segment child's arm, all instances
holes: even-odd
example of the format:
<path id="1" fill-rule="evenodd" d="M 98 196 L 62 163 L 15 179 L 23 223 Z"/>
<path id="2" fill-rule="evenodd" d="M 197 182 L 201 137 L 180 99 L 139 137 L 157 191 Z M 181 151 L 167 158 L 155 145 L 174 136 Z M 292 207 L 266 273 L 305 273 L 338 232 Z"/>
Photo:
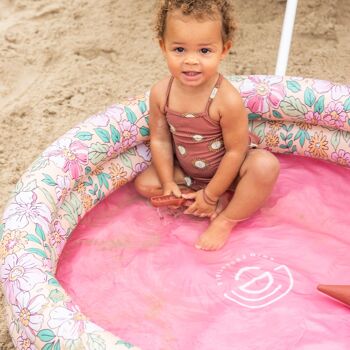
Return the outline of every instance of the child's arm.
<path id="1" fill-rule="evenodd" d="M 150 95 L 150 146 L 152 158 L 152 163 L 154 166 L 163 188 L 163 194 L 167 195 L 172 193 L 178 197 L 182 195 L 178 187 L 174 181 L 174 161 L 171 137 L 167 121 L 162 108 L 165 102 L 163 101 L 166 89 L 166 85 L 162 81 L 152 87 Z"/>
<path id="2" fill-rule="evenodd" d="M 225 93 L 220 104 L 220 120 L 226 152 L 220 163 L 218 168 L 215 174 L 207 186 L 205 190 L 206 193 L 211 199 L 216 200 L 228 189 L 238 174 L 247 152 L 249 140 L 248 121 L 246 110 L 239 92 L 231 86 L 226 86 L 227 90 Z"/>

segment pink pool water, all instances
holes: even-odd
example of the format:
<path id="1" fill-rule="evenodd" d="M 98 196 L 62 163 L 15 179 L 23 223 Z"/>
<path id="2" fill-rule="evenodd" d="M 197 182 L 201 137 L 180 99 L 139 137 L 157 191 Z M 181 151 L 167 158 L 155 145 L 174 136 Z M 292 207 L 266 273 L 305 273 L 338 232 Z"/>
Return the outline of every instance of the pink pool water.
<path id="1" fill-rule="evenodd" d="M 205 252 L 194 249 L 194 242 L 208 222 L 183 215 L 173 217 L 163 211 L 164 218 L 128 185 L 110 196 L 88 214 L 73 233 L 61 256 L 56 277 L 87 316 L 102 327 L 145 350 L 212 350 L 216 349 L 263 350 L 299 349 L 308 350 L 345 350 L 350 348 L 350 308 L 316 291 L 317 283 L 350 284 L 350 170 L 315 160 L 292 156 L 279 156 L 281 163 L 281 173 L 276 187 L 271 197 L 260 212 L 236 227 L 227 245 L 218 252 Z"/>

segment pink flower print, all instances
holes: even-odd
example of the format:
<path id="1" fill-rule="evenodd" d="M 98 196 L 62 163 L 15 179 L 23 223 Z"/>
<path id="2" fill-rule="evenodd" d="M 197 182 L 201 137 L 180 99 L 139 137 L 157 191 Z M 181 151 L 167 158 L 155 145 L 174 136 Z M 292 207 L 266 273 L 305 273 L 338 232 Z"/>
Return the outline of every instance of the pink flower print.
<path id="1" fill-rule="evenodd" d="M 50 161 L 53 161 L 55 165 L 62 169 L 65 172 L 69 172 L 73 179 L 78 179 L 83 172 L 82 166 L 88 164 L 88 147 L 79 141 L 73 141 L 70 139 L 60 139 L 51 146 L 44 152 L 44 156 L 48 157 Z"/>
<path id="2" fill-rule="evenodd" d="M 87 122 L 92 124 L 97 127 L 105 127 L 109 124 L 110 124 L 112 119 L 118 122 L 122 120 L 123 118 L 124 108 L 120 106 L 116 105 L 110 107 L 105 111 L 94 115 L 89 118 L 88 118 Z"/>
<path id="3" fill-rule="evenodd" d="M 64 230 L 60 221 L 55 221 L 53 224 L 53 230 L 49 233 L 49 237 L 51 245 L 57 249 L 58 255 L 61 252 L 64 246 L 66 239 L 66 231 Z"/>
<path id="4" fill-rule="evenodd" d="M 338 129 L 343 127 L 347 117 L 347 113 L 344 111 L 343 106 L 341 102 L 337 102 L 331 101 L 333 102 L 330 102 L 325 111 L 325 116 L 324 114 L 323 119 L 327 125 L 334 127 Z"/>
<path id="5" fill-rule="evenodd" d="M 120 148 L 121 146 L 119 142 L 116 143 L 116 144 L 109 146 L 107 153 L 107 156 L 110 157 L 114 155 L 116 155 L 120 153 Z"/>
<path id="6" fill-rule="evenodd" d="M 55 189 L 58 202 L 61 203 L 61 201 L 63 201 L 70 190 L 70 180 L 68 176 L 62 176 L 58 175 L 56 179 L 56 181 L 57 185 Z"/>
<path id="7" fill-rule="evenodd" d="M 47 302 L 44 295 L 37 295 L 31 299 L 30 292 L 21 292 L 17 297 L 17 303 L 13 305 L 14 313 L 21 327 L 24 331 L 26 336 L 33 341 L 35 340 L 35 335 L 41 329 L 43 322 L 43 315 L 39 314 L 40 310 L 44 307 Z"/>
<path id="8" fill-rule="evenodd" d="M 145 161 L 150 161 L 151 159 L 151 154 L 149 144 L 142 143 L 137 146 L 137 154 L 142 157 Z"/>
<path id="9" fill-rule="evenodd" d="M 35 285 L 46 281 L 46 275 L 41 269 L 43 264 L 33 254 L 25 254 L 18 258 L 16 254 L 11 254 L 6 257 L 3 265 L 1 266 L 0 271 L 1 280 L 11 303 L 14 303 L 18 294 L 23 291 L 31 291 Z"/>
<path id="10" fill-rule="evenodd" d="M 314 87 L 315 91 L 321 94 L 324 93 L 331 91 L 331 93 L 332 99 L 337 100 L 344 96 L 349 95 L 350 93 L 350 86 L 338 84 L 334 84 L 328 81 L 322 80 L 315 80 L 313 84 L 313 89 Z"/>
<path id="11" fill-rule="evenodd" d="M 10 204 L 7 208 L 4 213 L 5 225 L 5 229 L 13 230 L 17 229 L 21 229 L 27 226 L 29 222 L 33 222 L 42 226 L 44 230 L 47 230 L 51 221 L 51 213 L 49 208 L 43 203 L 37 203 L 37 195 L 32 191 L 23 191 L 16 195 L 14 202 Z"/>
<path id="12" fill-rule="evenodd" d="M 36 348 L 32 342 L 29 337 L 28 337 L 24 334 L 18 338 L 17 341 L 17 348 L 21 350 L 36 350 Z"/>
<path id="13" fill-rule="evenodd" d="M 101 330 L 99 327 L 87 321 L 86 317 L 82 314 L 77 306 L 72 303 L 67 303 L 65 307 L 58 307 L 53 309 L 50 313 L 50 319 L 48 322 L 48 326 L 53 329 L 57 329 L 57 335 L 62 337 L 66 339 L 70 339 L 74 340 L 79 338 L 83 332 L 91 332 Z"/>
<path id="14" fill-rule="evenodd" d="M 350 166 L 350 153 L 349 153 L 342 149 L 341 149 L 337 151 L 339 152 L 333 152 L 331 155 L 331 159 L 336 163 L 343 166 Z"/>
<path id="15" fill-rule="evenodd" d="M 142 163 L 137 163 L 134 168 L 133 171 L 132 176 L 135 176 L 143 171 L 148 168 L 148 164 L 145 162 L 140 162 Z"/>
<path id="16" fill-rule="evenodd" d="M 135 145 L 136 139 L 138 133 L 138 129 L 136 125 L 131 123 L 128 121 L 124 121 L 119 124 L 120 126 L 121 139 L 123 147 L 128 148 Z"/>
<path id="17" fill-rule="evenodd" d="M 305 122 L 312 125 L 316 125 L 320 124 L 321 118 L 321 117 L 320 113 L 316 112 L 314 112 L 310 111 L 306 113 L 304 117 L 305 118 Z"/>
<path id="18" fill-rule="evenodd" d="M 2 256 L 6 256 L 17 252 L 24 249 L 24 248 L 28 242 L 27 237 L 26 239 L 27 233 L 28 232 L 17 230 L 13 230 L 15 231 L 5 231 L 2 238 L 0 245 L 0 254 L 2 254 Z"/>
<path id="19" fill-rule="evenodd" d="M 248 79 L 245 79 L 240 87 L 240 91 L 243 98 L 245 98 L 245 105 L 251 112 L 256 113 L 265 113 L 269 111 L 271 107 L 274 108 L 278 108 L 285 95 L 284 87 L 281 83 L 283 79 L 282 77 L 265 76 L 249 76 Z"/>

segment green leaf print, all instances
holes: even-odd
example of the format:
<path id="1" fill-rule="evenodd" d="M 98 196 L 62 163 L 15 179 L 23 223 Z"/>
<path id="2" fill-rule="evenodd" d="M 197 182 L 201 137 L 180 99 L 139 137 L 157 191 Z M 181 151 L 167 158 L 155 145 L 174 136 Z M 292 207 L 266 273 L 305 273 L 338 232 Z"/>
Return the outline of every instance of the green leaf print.
<path id="1" fill-rule="evenodd" d="M 135 147 L 133 147 L 129 149 L 124 152 L 124 154 L 132 156 L 135 156 L 136 154 L 136 152 Z"/>
<path id="2" fill-rule="evenodd" d="M 107 157 L 107 153 L 109 148 L 108 145 L 97 143 L 93 143 L 89 149 L 89 160 L 95 165 L 101 162 Z"/>
<path id="3" fill-rule="evenodd" d="M 127 167 L 131 169 L 132 169 L 132 162 L 128 156 L 124 153 L 123 152 L 120 156 L 121 159 L 123 164 Z"/>
<path id="4" fill-rule="evenodd" d="M 283 100 L 282 101 L 281 100 L 280 107 L 286 115 L 294 117 L 303 116 L 306 112 L 307 114 L 307 109 L 303 103 L 301 102 L 299 98 L 295 98 L 294 96 L 288 96 Z"/>
<path id="5" fill-rule="evenodd" d="M 110 142 L 110 136 L 108 131 L 101 128 L 95 128 L 96 133 L 103 142 L 108 143 Z"/>
<path id="6" fill-rule="evenodd" d="M 300 129 L 299 130 L 296 134 L 294 138 L 294 142 L 295 141 L 299 139 L 299 143 L 301 147 L 304 147 L 305 141 L 306 139 L 310 140 L 310 137 L 307 131 Z"/>
<path id="7" fill-rule="evenodd" d="M 55 286 L 59 286 L 59 282 L 56 280 L 58 279 L 52 278 L 48 281 L 49 285 Z"/>
<path id="8" fill-rule="evenodd" d="M 32 234 L 28 234 L 26 237 L 28 241 L 30 241 L 36 243 L 40 245 L 42 245 L 42 241 Z"/>
<path id="9" fill-rule="evenodd" d="M 111 135 L 112 140 L 113 144 L 117 144 L 115 143 L 120 142 L 120 132 L 116 129 L 114 125 L 110 125 Z"/>
<path id="10" fill-rule="evenodd" d="M 45 342 L 49 342 L 53 340 L 56 337 L 53 331 L 49 329 L 44 329 L 39 332 L 38 331 L 38 336 L 41 341 Z"/>
<path id="11" fill-rule="evenodd" d="M 320 96 L 316 103 L 314 107 L 314 111 L 320 113 L 322 113 L 324 110 L 324 102 L 325 98 L 324 96 Z"/>
<path id="12" fill-rule="evenodd" d="M 45 234 L 42 228 L 39 224 L 36 224 L 35 229 L 35 231 L 37 235 L 41 240 L 41 241 L 45 241 L 46 239 Z"/>
<path id="13" fill-rule="evenodd" d="M 248 119 L 249 121 L 259 119 L 261 119 L 261 115 L 256 113 L 249 113 L 248 115 Z"/>
<path id="14" fill-rule="evenodd" d="M 90 141 L 92 139 L 93 135 L 92 133 L 88 132 L 79 132 L 74 136 L 80 140 L 85 141 Z"/>
<path id="15" fill-rule="evenodd" d="M 35 248 L 27 248 L 29 249 L 25 249 L 25 251 L 29 252 L 29 253 L 38 255 L 39 256 L 44 258 L 48 258 L 47 254 L 42 250 Z"/>
<path id="16" fill-rule="evenodd" d="M 148 128 L 144 126 L 139 129 L 140 130 L 140 134 L 145 137 L 149 135 L 150 134 L 149 132 L 149 128 Z"/>
<path id="17" fill-rule="evenodd" d="M 76 340 L 67 339 L 65 342 L 65 350 L 76 350 L 85 349 L 86 347 L 81 339 L 82 338 L 79 338 Z"/>
<path id="18" fill-rule="evenodd" d="M 56 202 L 54 198 L 52 196 L 48 190 L 42 187 L 39 187 L 39 190 L 43 193 L 51 207 L 51 209 L 57 208 L 56 207 Z"/>
<path id="19" fill-rule="evenodd" d="M 272 114 L 273 114 L 274 117 L 278 119 L 282 119 L 283 118 L 282 114 L 277 111 L 278 110 L 273 110 Z"/>
<path id="20" fill-rule="evenodd" d="M 78 220 L 78 216 L 81 215 L 82 211 L 82 205 L 79 199 L 75 193 L 71 192 L 69 197 L 66 201 L 62 203 L 61 208 L 68 214 L 64 216 L 71 225 L 76 225 Z"/>
<path id="21" fill-rule="evenodd" d="M 301 89 L 301 85 L 296 81 L 288 80 L 287 83 L 287 88 L 291 91 L 295 93 L 299 92 Z"/>
<path id="22" fill-rule="evenodd" d="M 305 90 L 304 95 L 304 100 L 306 105 L 310 107 L 315 103 L 316 99 L 316 97 L 313 90 L 311 88 L 307 87 Z"/>
<path id="23" fill-rule="evenodd" d="M 144 114 L 147 110 L 147 106 L 145 102 L 143 101 L 139 101 L 138 104 L 138 106 L 142 114 Z"/>
<path id="24" fill-rule="evenodd" d="M 78 215 L 80 215 L 82 212 L 82 205 L 80 200 L 76 194 L 72 192 L 70 195 L 70 201 L 72 208 L 73 206 L 74 212 Z"/>
<path id="25" fill-rule="evenodd" d="M 72 215 L 67 214 L 63 216 L 65 217 L 64 218 L 69 222 L 70 226 L 74 227 L 74 225 L 75 227 L 77 223 L 75 219 Z"/>
<path id="26" fill-rule="evenodd" d="M 31 166 L 30 170 L 33 172 L 37 171 L 38 170 L 46 167 L 49 163 L 49 162 L 48 158 L 43 157 L 39 157 L 39 158 L 35 160 Z"/>
<path id="27" fill-rule="evenodd" d="M 53 342 L 51 343 L 47 344 L 40 350 L 52 350 L 53 348 L 54 343 Z"/>
<path id="28" fill-rule="evenodd" d="M 126 106 L 125 109 L 127 115 L 127 119 L 131 122 L 129 123 L 135 124 L 137 120 L 137 116 L 136 115 L 130 108 Z"/>
<path id="29" fill-rule="evenodd" d="M 61 350 L 60 341 L 61 340 L 58 340 L 55 345 L 53 349 L 54 350 Z"/>
<path id="30" fill-rule="evenodd" d="M 104 186 L 107 190 L 109 189 L 109 185 L 108 180 L 109 179 L 111 178 L 109 174 L 105 173 L 101 173 L 97 175 L 97 179 L 98 177 L 100 187 Z"/>
<path id="31" fill-rule="evenodd" d="M 86 175 L 90 174 L 92 170 L 91 167 L 87 166 L 85 169 L 85 175 Z"/>
<path id="32" fill-rule="evenodd" d="M 92 334 L 88 334 L 88 349 L 101 350 L 105 350 L 106 348 L 105 342 L 103 338 L 100 336 Z"/>
<path id="33" fill-rule="evenodd" d="M 346 142 L 348 143 L 350 140 L 350 133 L 344 130 L 341 130 L 341 133 L 342 137 L 345 141 Z"/>
<path id="34" fill-rule="evenodd" d="M 128 349 L 130 349 L 134 346 L 130 343 L 122 340 L 118 340 L 116 344 L 117 345 L 122 345 L 126 347 Z"/>
<path id="35" fill-rule="evenodd" d="M 262 139 L 266 136 L 265 135 L 266 122 L 263 122 L 259 124 L 253 128 L 253 132 L 260 138 Z"/>
<path id="36" fill-rule="evenodd" d="M 338 150 L 337 149 L 340 143 L 341 130 L 339 130 L 335 131 L 332 135 L 331 140 L 332 147 L 333 145 L 334 150 Z"/>
<path id="37" fill-rule="evenodd" d="M 350 97 L 349 97 L 345 100 L 344 105 L 344 110 L 345 112 L 349 112 L 350 110 Z"/>
<path id="38" fill-rule="evenodd" d="M 49 295 L 49 298 L 52 302 L 57 303 L 63 300 L 64 300 L 64 295 L 59 289 L 55 289 L 51 291 Z"/>
<path id="39" fill-rule="evenodd" d="M 285 124 L 283 124 L 282 127 L 282 129 L 286 131 L 287 133 L 291 131 L 293 129 L 294 125 L 295 124 L 289 124 L 289 126 L 288 126 Z"/>
<path id="40" fill-rule="evenodd" d="M 33 180 L 28 183 L 23 185 L 23 188 L 22 186 L 21 191 L 33 191 L 38 187 L 37 182 L 37 180 Z"/>
<path id="41" fill-rule="evenodd" d="M 66 201 L 62 203 L 61 207 L 66 213 L 72 217 L 75 217 L 74 213 L 74 209 L 71 206 L 68 200 L 66 200 Z"/>
<path id="42" fill-rule="evenodd" d="M 45 178 L 41 181 L 43 182 L 50 186 L 57 186 L 57 184 L 54 180 L 50 175 L 46 174 L 43 173 L 44 177 Z"/>

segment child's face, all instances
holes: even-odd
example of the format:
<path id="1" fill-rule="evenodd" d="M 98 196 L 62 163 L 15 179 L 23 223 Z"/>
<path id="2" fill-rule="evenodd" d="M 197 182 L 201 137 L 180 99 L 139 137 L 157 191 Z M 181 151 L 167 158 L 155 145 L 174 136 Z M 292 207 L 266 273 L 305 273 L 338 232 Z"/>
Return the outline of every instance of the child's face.
<path id="1" fill-rule="evenodd" d="M 166 59 L 171 74 L 183 84 L 189 86 L 199 86 L 205 83 L 215 76 L 216 78 L 220 62 L 227 54 L 231 46 L 231 41 L 223 43 L 221 30 L 222 24 L 220 19 L 206 19 L 198 20 L 192 16 L 185 16 L 178 10 L 170 13 L 167 18 L 167 24 L 164 38 L 160 40 L 160 45 Z"/>

